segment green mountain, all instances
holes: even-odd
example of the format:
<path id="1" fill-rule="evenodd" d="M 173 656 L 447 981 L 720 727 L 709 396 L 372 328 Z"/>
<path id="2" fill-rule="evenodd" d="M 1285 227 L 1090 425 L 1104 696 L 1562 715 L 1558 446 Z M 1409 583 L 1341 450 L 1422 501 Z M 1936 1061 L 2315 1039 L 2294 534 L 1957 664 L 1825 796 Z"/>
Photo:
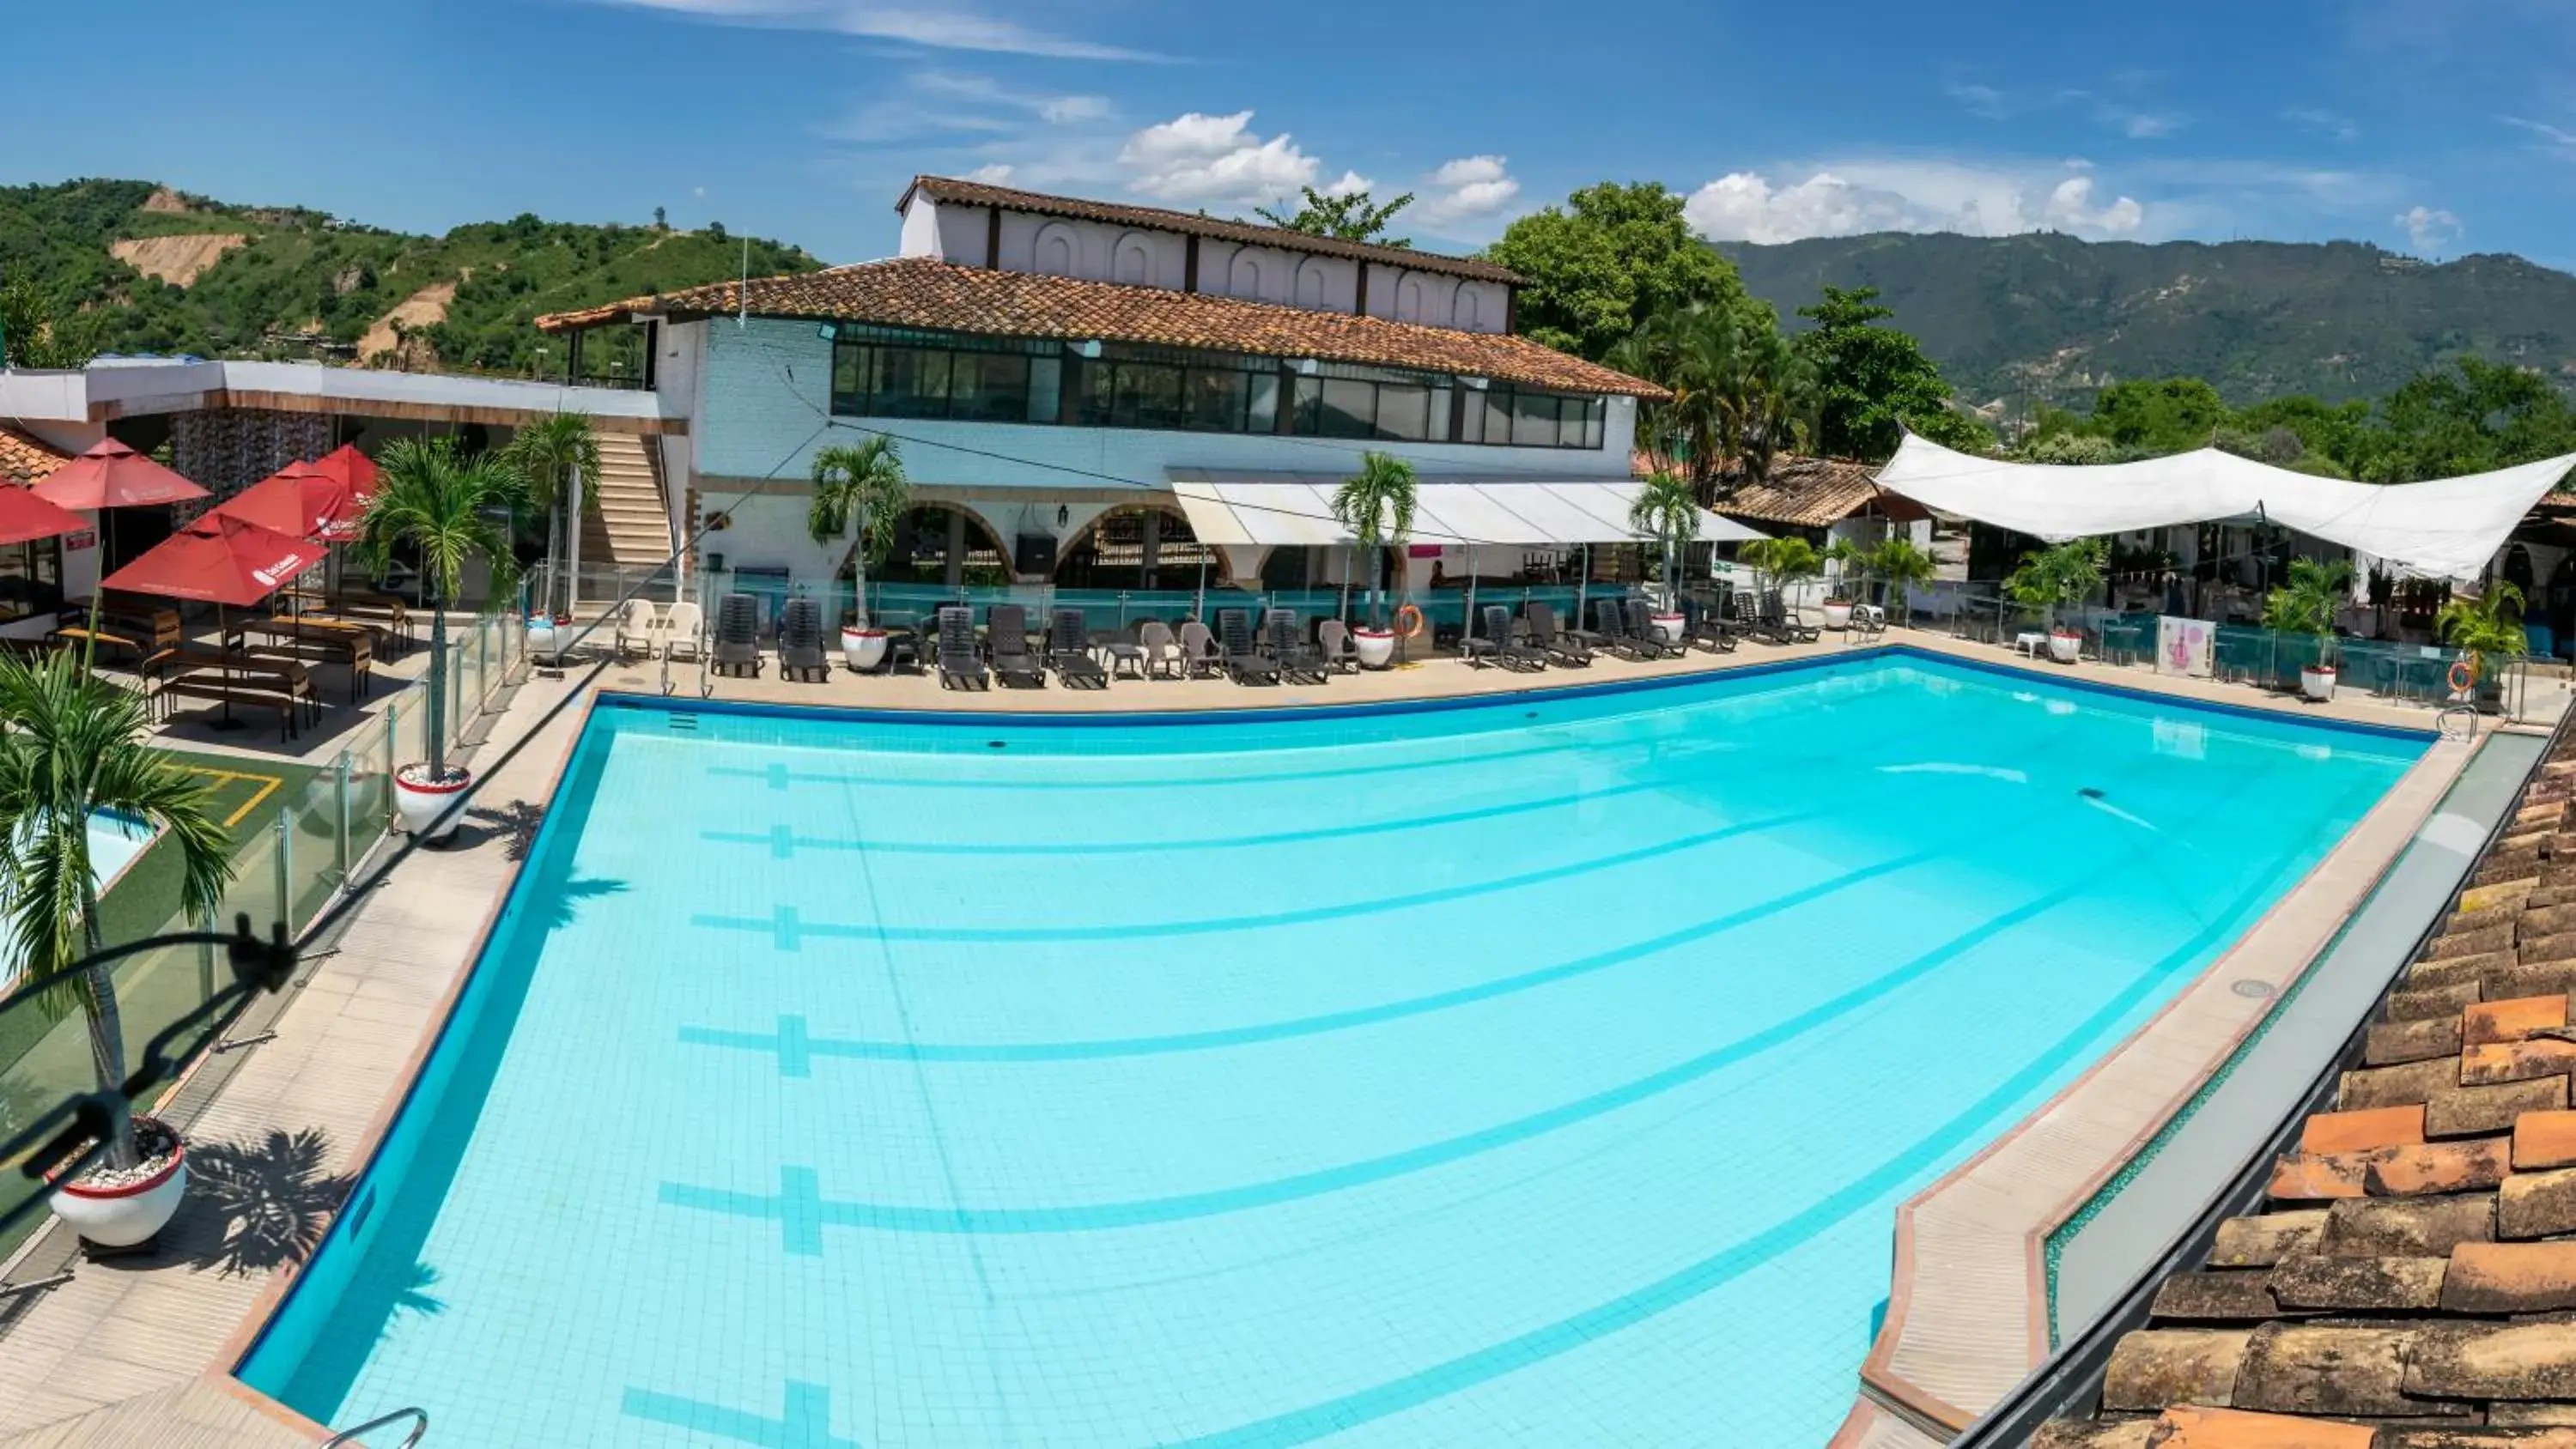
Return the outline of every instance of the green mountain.
<path id="1" fill-rule="evenodd" d="M 745 238 L 644 226 L 557 224 L 533 216 L 461 226 L 435 237 L 390 232 L 303 209 L 234 206 L 143 181 L 88 180 L 0 189 L 0 282 L 34 286 L 50 311 L 106 351 L 332 360 L 529 375 L 548 343 L 530 324 L 534 316 L 735 277 L 745 265 Z M 749 238 L 748 264 L 754 276 L 812 269 L 821 264 L 798 247 Z M 584 370 L 601 375 L 618 358 L 587 354 Z M 561 341 L 553 339 L 549 368 L 562 367 Z"/>
<path id="2" fill-rule="evenodd" d="M 1967 401 L 2086 406 L 2093 392 L 2112 381 L 2173 376 L 2202 376 L 2237 406 L 2298 392 L 2335 400 L 2382 397 L 2422 370 L 2466 355 L 2538 369 L 2564 386 L 2576 383 L 2576 277 L 2503 254 L 2474 256 L 2438 265 L 2356 243 L 2089 243 L 2057 233 L 1986 239 L 1952 235 L 1877 234 L 1766 246 L 1723 244 L 1751 292 L 1774 303 L 1791 326 L 1822 285 L 1875 287 Z"/>

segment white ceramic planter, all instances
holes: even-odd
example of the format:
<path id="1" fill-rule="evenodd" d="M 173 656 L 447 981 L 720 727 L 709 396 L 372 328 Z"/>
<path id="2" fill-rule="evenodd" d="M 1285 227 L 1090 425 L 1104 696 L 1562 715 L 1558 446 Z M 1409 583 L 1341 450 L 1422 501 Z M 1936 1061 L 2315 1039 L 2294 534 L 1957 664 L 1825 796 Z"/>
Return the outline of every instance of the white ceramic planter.
<path id="1" fill-rule="evenodd" d="M 1844 629 L 1849 627 L 1853 612 L 1853 605 L 1850 601 L 1829 599 L 1822 604 L 1825 628 Z"/>
<path id="2" fill-rule="evenodd" d="M 2049 650 L 2052 658 L 2058 663 L 2071 665 L 2077 663 L 2081 656 L 2083 637 L 2080 633 L 2061 631 L 2052 631 L 2049 638 Z"/>
<path id="3" fill-rule="evenodd" d="M 1686 617 L 1679 613 L 1657 613 L 1649 616 L 1650 627 L 1658 642 L 1669 646 L 1680 643 L 1686 628 Z"/>
<path id="4" fill-rule="evenodd" d="M 150 1241 L 175 1215 L 188 1185 L 183 1142 L 163 1169 L 144 1181 L 113 1188 L 92 1188 L 69 1182 L 58 1185 L 48 1200 L 51 1212 L 87 1242 L 104 1248 L 131 1248 Z"/>
<path id="5" fill-rule="evenodd" d="M 861 629 L 844 627 L 840 632 L 846 666 L 854 672 L 866 672 L 874 670 L 882 664 L 886 656 L 888 645 L 888 631 L 873 628 Z"/>
<path id="6" fill-rule="evenodd" d="M 449 765 L 449 779 L 440 783 L 428 780 L 425 765 L 417 764 L 403 766 L 394 776 L 397 827 L 410 835 L 428 840 L 441 840 L 453 833 L 462 819 L 462 810 L 449 817 L 426 836 L 422 834 L 449 804 L 472 785 L 471 773 L 462 766 Z"/>
<path id="7" fill-rule="evenodd" d="M 1393 657 L 1396 635 L 1390 630 L 1361 628 L 1350 631 L 1361 667 L 1372 669 L 1382 669 L 1388 667 Z"/>
<path id="8" fill-rule="evenodd" d="M 2331 668 L 2303 667 L 2300 672 L 2301 693 L 2306 698 L 2313 701 L 2326 702 L 2333 699 L 2337 681 L 2337 671 Z"/>
<path id="9" fill-rule="evenodd" d="M 550 619 L 530 619 L 526 626 L 525 635 L 525 650 L 531 657 L 552 660 L 556 654 L 557 628 Z"/>

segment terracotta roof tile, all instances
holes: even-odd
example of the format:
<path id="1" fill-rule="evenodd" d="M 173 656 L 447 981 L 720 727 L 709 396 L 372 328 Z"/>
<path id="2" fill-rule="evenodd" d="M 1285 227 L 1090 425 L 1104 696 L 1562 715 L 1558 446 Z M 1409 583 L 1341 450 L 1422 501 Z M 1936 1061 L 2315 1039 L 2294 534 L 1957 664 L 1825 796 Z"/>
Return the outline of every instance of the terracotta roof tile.
<path id="1" fill-rule="evenodd" d="M 2365 1066 L 2388 1066 L 2437 1058 L 2456 1057 L 2463 1047 L 2463 1019 L 2457 1014 L 2443 1015 L 2377 1023 L 2368 1028 L 2364 1059 Z"/>
<path id="2" fill-rule="evenodd" d="M 2102 1427 L 2129 1433 L 2135 1414 L 2158 1414 L 2146 1445 L 2350 1445 L 2354 1449 L 2576 1449 L 2576 1109 L 2569 989 L 2576 984 L 2576 928 L 2576 837 L 2510 838 L 2481 861 L 2440 939 L 2411 967 L 2366 1041 L 2373 1064 L 2344 1073 L 2336 1111 L 2313 1114 L 2270 1184 L 2275 1203 L 2327 1202 L 2222 1223 L 2206 1267 L 2162 1284 L 2150 1325 L 2114 1346 L 2119 1393 L 2106 1373 Z M 2576 733 L 2557 741 L 2540 778 L 2526 788 L 2522 823 L 2557 825 L 2576 764 Z M 2267 1298 L 2277 1307 L 2242 1343 L 2228 1336 Z M 2440 1044 L 2448 1031 L 2461 1043 L 2456 1054 L 2401 1061 Z M 2170 1328 L 2176 1319 L 2230 1328 Z"/>
<path id="3" fill-rule="evenodd" d="M 1511 334 L 1480 333 L 1145 287 L 959 266 L 922 256 L 859 264 L 788 276 L 719 283 L 538 319 L 541 330 L 573 330 L 646 312 L 676 319 L 735 314 L 836 320 L 993 336 L 1127 342 L 1444 372 L 1584 393 L 1663 398 L 1663 388 Z"/>
<path id="4" fill-rule="evenodd" d="M 15 428 L 0 424 L 0 480 L 21 485 L 32 484 L 46 477 L 73 457 L 71 453 L 57 448 Z"/>
<path id="5" fill-rule="evenodd" d="M 1874 466 L 1838 459 L 1791 457 L 1776 459 L 1765 481 L 1758 483 L 1725 478 L 1713 510 L 1731 518 L 1801 527 L 1826 528 L 1875 504 L 1897 517 L 1911 519 L 1929 516 L 1915 503 L 1882 493 L 1876 483 Z"/>
<path id="6" fill-rule="evenodd" d="M 1279 227 L 1162 208 L 1051 195 L 956 178 L 920 174 L 897 203 L 899 210 L 918 192 L 942 201 L 1156 229 L 1250 245 L 1360 260 L 1517 286 L 1527 284 L 1527 278 L 1491 261 L 1298 232 Z"/>

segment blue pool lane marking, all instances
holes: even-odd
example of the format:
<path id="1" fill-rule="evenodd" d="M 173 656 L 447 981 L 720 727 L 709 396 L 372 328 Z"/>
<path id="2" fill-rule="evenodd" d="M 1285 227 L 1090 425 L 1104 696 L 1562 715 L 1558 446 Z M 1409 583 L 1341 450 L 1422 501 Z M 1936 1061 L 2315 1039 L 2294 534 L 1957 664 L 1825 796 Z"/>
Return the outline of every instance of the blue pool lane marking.
<path id="1" fill-rule="evenodd" d="M 629 1387 L 623 1393 L 621 1408 L 626 1416 L 769 1449 L 866 1449 L 858 1440 L 833 1437 L 829 1427 L 829 1387 L 791 1379 L 786 1385 L 784 1415 L 776 1419 L 682 1397 Z"/>
<path id="2" fill-rule="evenodd" d="M 1537 1113 L 1393 1154 L 1263 1182 L 1162 1198 L 1060 1207 L 1016 1208 L 926 1207 L 821 1198 L 812 1168 L 784 1167 L 780 1193 L 768 1196 L 665 1181 L 658 1194 L 665 1205 L 780 1222 L 784 1252 L 815 1257 L 823 1252 L 822 1226 L 901 1232 L 982 1235 L 1094 1231 L 1166 1223 L 1261 1208 L 1381 1182 L 1522 1142 L 1628 1107 L 1758 1056 L 1911 983 L 1974 948 L 2091 890 L 2106 873 L 2098 873 L 2045 894 L 1980 924 L 1865 985 L 1681 1063 Z"/>

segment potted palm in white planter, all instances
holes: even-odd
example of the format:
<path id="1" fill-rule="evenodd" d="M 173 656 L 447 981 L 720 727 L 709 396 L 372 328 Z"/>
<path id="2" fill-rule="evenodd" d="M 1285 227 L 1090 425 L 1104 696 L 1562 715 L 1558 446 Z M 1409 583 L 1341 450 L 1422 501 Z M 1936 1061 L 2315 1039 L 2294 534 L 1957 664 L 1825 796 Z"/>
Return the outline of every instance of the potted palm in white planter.
<path id="1" fill-rule="evenodd" d="M 2285 582 L 2267 596 L 2262 622 L 2264 627 L 2285 633 L 2306 635 L 2318 640 L 2318 658 L 2300 669 L 2300 692 L 2308 700 L 2323 702 L 2333 699 L 2337 681 L 2337 660 L 2333 622 L 2337 610 L 2349 596 L 2354 577 L 2353 565 L 2346 559 L 2324 564 L 2305 557 L 2291 560 Z"/>
<path id="2" fill-rule="evenodd" d="M 1839 568 L 1834 585 L 1822 603 L 1825 628 L 1841 630 L 1849 628 L 1856 602 L 1862 597 L 1860 590 L 1865 587 L 1867 552 L 1850 538 L 1837 538 L 1824 551 L 1823 558 Z"/>
<path id="3" fill-rule="evenodd" d="M 2056 609 L 2086 599 L 2102 582 L 2106 548 L 2099 538 L 2070 540 L 2025 556 L 2005 582 L 2005 591 L 2015 602 L 2041 611 L 2048 625 L 2050 657 L 2069 666 L 2080 661 L 2083 633 L 2057 620 Z"/>
<path id="4" fill-rule="evenodd" d="M 1689 542 L 1699 536 L 1701 525 L 1699 501 L 1689 480 L 1676 472 L 1661 469 L 1644 479 L 1631 505 L 1628 521 L 1633 531 L 1658 543 L 1662 554 L 1662 606 L 1650 615 L 1651 625 L 1661 642 L 1670 645 L 1680 642 L 1687 624 L 1680 606 L 1680 573 Z"/>
<path id="5" fill-rule="evenodd" d="M 1360 555 L 1369 568 L 1369 626 L 1351 631 L 1360 664 L 1367 669 L 1384 669 L 1392 662 L 1396 636 L 1387 626 L 1382 585 L 1385 551 L 1403 546 L 1409 536 L 1416 505 L 1416 474 L 1408 462 L 1374 449 L 1362 454 L 1360 471 L 1344 481 L 1334 495 L 1331 506 L 1334 518 L 1352 533 Z"/>
<path id="6" fill-rule="evenodd" d="M 2459 651 L 2472 676 L 2467 688 L 2454 690 L 2453 699 L 2480 707 L 2501 703 L 2503 692 L 2503 666 L 2528 651 L 2528 637 L 2521 618 L 2525 600 L 2519 588 L 2500 577 L 2489 581 L 2481 597 L 2455 597 L 2444 603 L 2436 616 L 2436 627 L 2444 641 Z"/>
<path id="7" fill-rule="evenodd" d="M 812 465 L 813 494 L 809 505 L 808 532 L 816 544 L 828 546 L 856 525 L 846 567 L 854 582 L 854 608 L 840 630 L 846 666 L 861 673 L 881 666 L 888 650 L 888 632 L 871 624 L 866 605 L 866 569 L 869 562 L 882 562 L 891 547 L 895 523 L 909 504 L 909 487 L 893 440 L 878 434 L 858 443 L 819 450 Z"/>
<path id="8" fill-rule="evenodd" d="M 449 809 L 471 786 L 472 772 L 446 758 L 447 676 L 445 610 L 457 598 L 466 564 L 479 561 L 491 575 L 489 605 L 509 598 L 515 586 L 516 564 L 510 545 L 511 523 L 521 498 L 516 472 L 489 455 L 463 456 L 448 438 L 397 441 L 380 458 L 379 488 L 361 523 L 360 550 L 380 570 L 397 547 L 417 554 L 424 604 L 431 621 L 431 651 L 426 690 L 426 759 L 402 765 L 394 774 L 396 818 L 403 831 L 429 841 L 443 840 L 457 828 L 461 812 Z"/>
<path id="9" fill-rule="evenodd" d="M 1910 623 L 1910 587 L 1934 581 L 1937 571 L 1936 561 L 1930 553 L 1901 535 L 1891 535 L 1872 552 L 1869 570 L 1889 585 L 1896 616 L 1903 622 Z"/>
<path id="10" fill-rule="evenodd" d="M 112 809 L 156 826 L 179 857 L 180 906 L 192 920 L 216 910 L 231 872 L 226 836 L 206 810 L 203 783 L 143 743 L 151 729 L 142 695 L 91 676 L 86 659 L 64 650 L 38 662 L 0 654 L 0 805 L 0 902 L 5 902 L 7 933 L 28 983 L 62 977 L 40 988 L 83 1016 L 95 1080 L 102 1090 L 120 1091 L 127 1075 L 123 1029 L 113 976 L 105 964 L 61 974 L 104 947 L 98 916 L 98 881 L 89 853 L 90 816 Z M 174 1215 L 186 1191 L 185 1149 L 177 1133 L 153 1118 L 125 1119 L 90 1168 L 55 1183 L 49 1207 L 87 1242 L 105 1248 L 133 1248 L 149 1242 Z"/>

